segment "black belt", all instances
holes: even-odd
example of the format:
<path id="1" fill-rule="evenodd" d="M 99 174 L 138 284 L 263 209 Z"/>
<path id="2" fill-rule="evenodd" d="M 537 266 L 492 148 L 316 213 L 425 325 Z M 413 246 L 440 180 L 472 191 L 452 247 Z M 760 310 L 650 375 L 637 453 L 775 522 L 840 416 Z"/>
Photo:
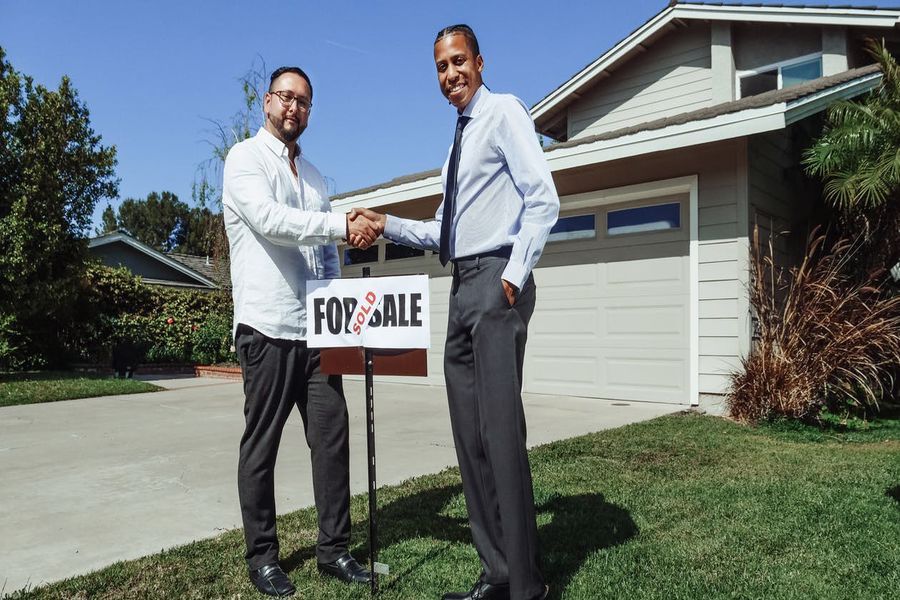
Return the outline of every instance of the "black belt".
<path id="1" fill-rule="evenodd" d="M 474 261 L 478 261 L 487 258 L 500 258 L 509 259 L 511 255 L 512 245 L 506 245 L 494 250 L 489 251 L 477 254 L 454 258 L 450 261 L 456 263 Z"/>

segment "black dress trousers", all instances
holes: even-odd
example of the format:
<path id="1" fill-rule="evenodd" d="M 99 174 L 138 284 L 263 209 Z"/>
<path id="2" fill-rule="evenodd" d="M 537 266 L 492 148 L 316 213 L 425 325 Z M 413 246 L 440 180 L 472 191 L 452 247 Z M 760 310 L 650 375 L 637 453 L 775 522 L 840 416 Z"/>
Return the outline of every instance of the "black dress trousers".
<path id="1" fill-rule="evenodd" d="M 538 597 L 543 591 L 543 582 L 539 567 L 539 556 L 531 473 L 526 447 L 526 424 L 521 396 L 522 374 L 528 323 L 535 307 L 535 286 L 531 275 L 510 308 L 500 280 L 508 259 L 496 257 L 454 261 L 454 275 L 449 304 L 449 315 L 444 367 L 452 427 L 473 539 L 483 567 L 485 582 L 493 584 L 509 584 L 511 599 Z"/>
<path id="2" fill-rule="evenodd" d="M 238 488 L 247 549 L 246 558 L 250 570 L 279 561 L 274 488 L 274 469 L 283 428 L 292 409 L 296 406 L 302 417 L 307 443 L 311 451 L 313 486 L 319 524 L 319 532 L 316 554 L 319 562 L 332 562 L 347 551 L 350 539 L 348 415 L 340 376 L 324 376 L 319 369 L 319 351 L 308 349 L 305 342 L 269 338 L 245 325 L 239 325 L 236 339 L 236 347 L 243 373 L 245 400 L 245 429 L 240 444 L 238 472 Z"/>

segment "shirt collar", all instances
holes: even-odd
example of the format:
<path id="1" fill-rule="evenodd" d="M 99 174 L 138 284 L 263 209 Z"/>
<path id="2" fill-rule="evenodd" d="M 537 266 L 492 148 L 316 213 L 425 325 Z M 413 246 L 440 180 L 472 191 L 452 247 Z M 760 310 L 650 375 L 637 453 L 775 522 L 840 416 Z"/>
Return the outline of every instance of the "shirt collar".
<path id="1" fill-rule="evenodd" d="M 491 92 L 482 84 L 475 93 L 470 101 L 462 112 L 460 116 L 472 117 L 477 116 L 477 114 L 483 107 L 486 97 L 490 95 Z"/>
<path id="2" fill-rule="evenodd" d="M 257 138 L 268 148 L 277 155 L 286 157 L 289 156 L 288 146 L 272 134 L 263 126 L 261 126 L 257 134 Z M 297 159 L 300 158 L 302 151 L 299 142 L 295 142 L 297 146 Z"/>

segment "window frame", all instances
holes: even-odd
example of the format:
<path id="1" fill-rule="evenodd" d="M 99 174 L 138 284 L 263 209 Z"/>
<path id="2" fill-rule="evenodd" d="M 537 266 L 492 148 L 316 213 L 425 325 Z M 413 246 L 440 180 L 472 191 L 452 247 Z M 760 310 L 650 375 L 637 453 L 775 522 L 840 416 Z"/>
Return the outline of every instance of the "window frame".
<path id="1" fill-rule="evenodd" d="M 680 199 L 673 199 L 665 201 L 655 201 L 644 203 L 640 203 L 624 207 L 616 208 L 614 204 L 601 213 L 603 222 L 602 226 L 603 236 L 606 240 L 619 239 L 626 239 L 635 236 L 645 236 L 673 232 L 679 232 L 684 229 L 685 209 L 685 203 Z M 678 226 L 661 229 L 653 229 L 610 234 L 609 229 L 609 214 L 612 212 L 618 212 L 646 208 L 656 206 L 666 206 L 669 205 L 678 205 Z"/>
<path id="2" fill-rule="evenodd" d="M 752 69 L 743 70 L 735 72 L 735 87 L 736 99 L 740 99 L 746 96 L 741 96 L 741 80 L 746 77 L 760 74 L 767 71 L 776 70 L 777 76 L 776 90 L 784 89 L 782 71 L 785 67 L 789 67 L 818 59 L 821 67 L 825 66 L 822 64 L 823 56 L 822 51 L 797 57 L 765 65 Z"/>
<path id="3" fill-rule="evenodd" d="M 552 240 L 548 237 L 546 244 L 563 244 L 589 241 L 598 239 L 598 224 L 600 220 L 598 210 L 584 210 L 576 212 L 564 214 L 560 214 L 557 220 L 566 218 L 594 216 L 594 223 L 593 234 L 590 236 L 579 237 L 566 239 L 560 239 Z"/>

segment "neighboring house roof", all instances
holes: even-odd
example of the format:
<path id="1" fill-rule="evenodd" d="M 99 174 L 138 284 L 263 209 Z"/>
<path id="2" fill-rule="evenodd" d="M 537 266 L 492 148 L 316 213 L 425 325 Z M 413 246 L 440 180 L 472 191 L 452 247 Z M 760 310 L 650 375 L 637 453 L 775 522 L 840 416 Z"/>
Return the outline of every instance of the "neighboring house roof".
<path id="1" fill-rule="evenodd" d="M 531 113 L 539 132 L 545 133 L 563 117 L 567 106 L 578 99 L 590 88 L 625 62 L 647 50 L 648 46 L 685 20 L 777 23 L 853 26 L 862 26 L 872 28 L 895 28 L 900 22 L 900 8 L 859 7 L 818 5 L 794 6 L 754 4 L 733 4 L 690 2 L 672 2 L 668 6 L 550 93 L 532 107 Z"/>
<path id="2" fill-rule="evenodd" d="M 172 252 L 165 255 L 183 264 L 211 280 L 220 282 L 224 287 L 231 287 L 229 266 L 226 260 L 221 269 L 216 265 L 214 260 L 209 256 L 201 256 Z"/>
<path id="3" fill-rule="evenodd" d="M 100 254 L 106 251 L 105 256 L 109 256 L 109 251 L 114 249 L 116 245 L 124 245 L 151 260 L 160 263 L 164 268 L 181 275 L 178 280 L 159 276 L 150 278 L 143 273 L 134 273 L 143 277 L 147 283 L 179 287 L 215 289 L 219 287 L 212 276 L 203 273 L 181 257 L 190 257 L 191 255 L 168 255 L 158 251 L 121 231 L 117 231 L 90 239 L 87 247 L 96 254 Z M 193 259 L 205 260 L 205 257 L 191 257 Z"/>
<path id="4" fill-rule="evenodd" d="M 800 85 L 757 95 L 596 135 L 551 145 L 543 149 L 553 171 L 575 166 L 693 145 L 746 136 L 781 128 L 824 109 L 836 100 L 854 97 L 874 88 L 882 78 L 877 64 L 810 81 Z M 361 206 L 373 207 L 441 193 L 440 184 L 440 168 L 400 177 L 380 184 L 332 197 L 332 203 L 337 207 Z"/>

